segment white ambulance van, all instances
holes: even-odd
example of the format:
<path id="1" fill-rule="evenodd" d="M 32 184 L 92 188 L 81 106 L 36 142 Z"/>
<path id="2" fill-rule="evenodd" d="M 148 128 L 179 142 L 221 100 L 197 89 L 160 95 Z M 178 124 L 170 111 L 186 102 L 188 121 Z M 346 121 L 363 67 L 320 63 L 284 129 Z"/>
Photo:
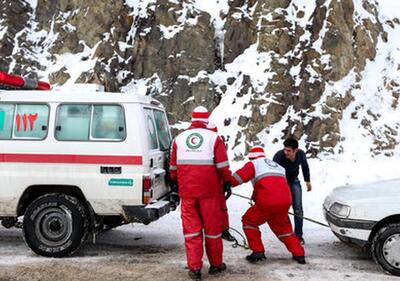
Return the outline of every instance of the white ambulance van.
<path id="1" fill-rule="evenodd" d="M 60 257 L 73 253 L 83 242 L 89 233 L 95 233 L 104 229 L 131 222 L 149 223 L 166 214 L 175 207 L 170 198 L 170 188 L 167 182 L 168 153 L 171 137 L 165 110 L 159 102 L 149 97 L 123 93 L 100 92 L 76 89 L 52 91 L 48 90 L 0 90 L 0 219 L 5 227 L 17 226 L 22 223 L 24 238 L 28 246 L 36 253 L 43 256 Z"/>

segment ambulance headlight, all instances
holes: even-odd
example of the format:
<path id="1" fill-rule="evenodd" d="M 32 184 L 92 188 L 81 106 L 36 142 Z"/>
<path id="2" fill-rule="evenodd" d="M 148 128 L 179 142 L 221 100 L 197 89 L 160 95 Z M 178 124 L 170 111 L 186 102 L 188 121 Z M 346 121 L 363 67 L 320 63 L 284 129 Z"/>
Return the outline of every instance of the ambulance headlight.
<path id="1" fill-rule="evenodd" d="M 347 218 L 349 216 L 351 208 L 349 208 L 351 207 L 346 205 L 336 202 L 334 203 L 333 203 L 329 210 L 331 213 L 339 217 Z"/>

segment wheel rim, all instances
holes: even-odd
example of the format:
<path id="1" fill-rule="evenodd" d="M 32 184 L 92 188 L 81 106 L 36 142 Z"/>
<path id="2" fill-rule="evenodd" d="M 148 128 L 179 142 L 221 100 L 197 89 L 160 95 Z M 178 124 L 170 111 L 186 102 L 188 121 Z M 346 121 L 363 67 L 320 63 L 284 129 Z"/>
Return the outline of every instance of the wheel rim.
<path id="1" fill-rule="evenodd" d="M 400 269 L 400 233 L 396 233 L 388 237 L 385 241 L 383 245 L 383 255 L 386 261 L 392 266 L 397 269 Z"/>
<path id="2" fill-rule="evenodd" d="M 72 234 L 72 215 L 70 211 L 64 207 L 60 206 L 61 207 L 52 207 L 46 208 L 40 211 L 37 215 L 35 225 L 35 233 L 39 240 L 43 243 L 49 246 L 54 247 L 60 246 L 64 244 L 68 241 Z"/>

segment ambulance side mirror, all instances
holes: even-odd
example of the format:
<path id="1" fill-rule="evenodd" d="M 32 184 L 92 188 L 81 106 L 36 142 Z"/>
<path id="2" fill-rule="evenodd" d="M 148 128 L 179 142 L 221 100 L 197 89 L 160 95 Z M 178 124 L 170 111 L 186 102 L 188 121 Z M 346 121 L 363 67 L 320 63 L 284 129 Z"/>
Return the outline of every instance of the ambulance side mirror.
<path id="1" fill-rule="evenodd" d="M 55 127 L 56 132 L 57 131 L 61 131 L 61 126 L 59 125 Z"/>
<path id="2" fill-rule="evenodd" d="M 118 127 L 118 131 L 121 132 L 125 131 L 124 130 L 124 127 Z"/>

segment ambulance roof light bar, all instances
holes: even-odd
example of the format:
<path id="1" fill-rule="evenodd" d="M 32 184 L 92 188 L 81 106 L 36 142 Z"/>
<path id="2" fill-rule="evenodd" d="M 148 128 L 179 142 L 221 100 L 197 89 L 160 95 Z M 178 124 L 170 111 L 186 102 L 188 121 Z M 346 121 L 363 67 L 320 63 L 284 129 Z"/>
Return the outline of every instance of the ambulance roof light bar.
<path id="1" fill-rule="evenodd" d="M 0 71 L 0 85 L 3 85 L 18 88 L 32 90 L 50 90 L 51 87 L 50 84 L 45 82 L 32 79 L 24 77 L 12 75 Z"/>

